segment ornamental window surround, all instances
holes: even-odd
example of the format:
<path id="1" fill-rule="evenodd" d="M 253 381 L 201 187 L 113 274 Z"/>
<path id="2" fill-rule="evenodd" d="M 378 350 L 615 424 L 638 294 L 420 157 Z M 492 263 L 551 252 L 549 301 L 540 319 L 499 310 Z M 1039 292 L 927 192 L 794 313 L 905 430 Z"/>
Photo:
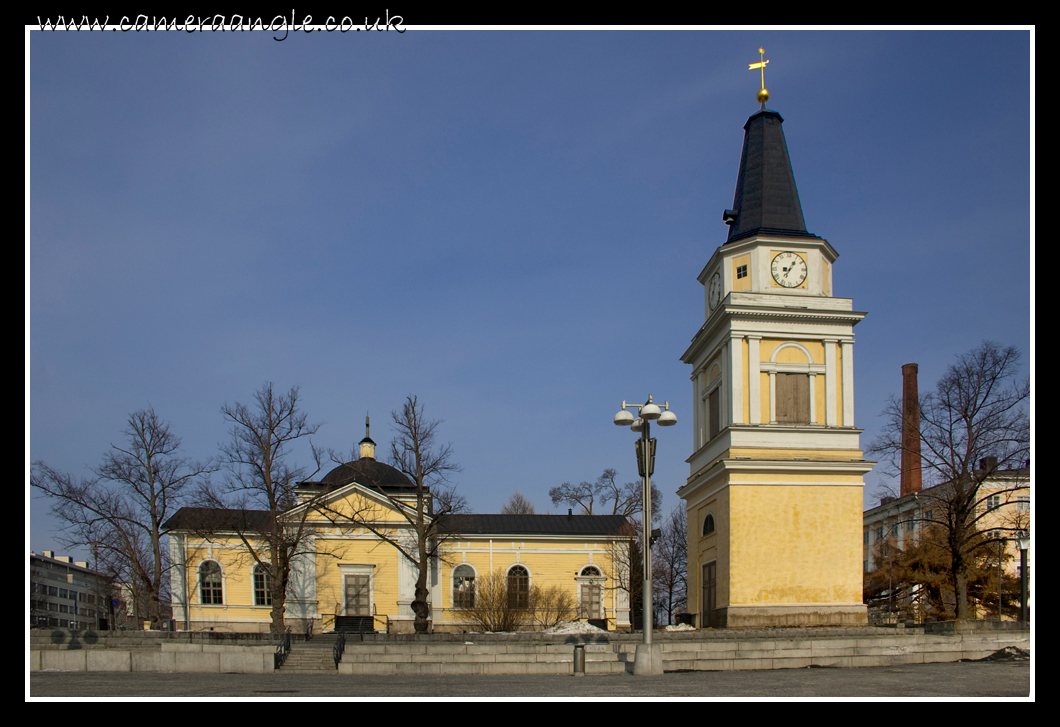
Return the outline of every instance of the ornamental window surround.
<path id="1" fill-rule="evenodd" d="M 826 365 L 813 363 L 813 357 L 810 352 L 803 344 L 793 341 L 787 341 L 778 345 L 773 351 L 768 362 L 760 362 L 760 371 L 769 374 L 769 415 L 771 424 L 792 424 L 811 425 L 816 423 L 816 388 L 818 384 L 816 377 L 826 374 Z M 795 349 L 801 353 L 804 362 L 778 362 L 779 354 L 788 349 Z"/>
<path id="2" fill-rule="evenodd" d="M 579 617 L 589 619 L 599 619 L 604 618 L 603 586 L 604 578 L 599 568 L 593 565 L 587 565 L 581 569 L 579 575 L 576 579 L 578 583 Z"/>
<path id="3" fill-rule="evenodd" d="M 476 573 L 473 567 L 465 563 L 454 568 L 452 575 L 452 604 L 455 609 L 473 609 L 475 605 Z"/>

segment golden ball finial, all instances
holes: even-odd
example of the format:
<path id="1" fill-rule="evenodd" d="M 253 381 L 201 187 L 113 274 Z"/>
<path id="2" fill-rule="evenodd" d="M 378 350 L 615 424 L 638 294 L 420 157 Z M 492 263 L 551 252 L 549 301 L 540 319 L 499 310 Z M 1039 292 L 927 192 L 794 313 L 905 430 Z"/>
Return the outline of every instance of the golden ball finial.
<path id="1" fill-rule="evenodd" d="M 758 92 L 756 97 L 759 103 L 764 104 L 768 101 L 769 97 L 769 93 L 767 89 L 763 88 Z"/>

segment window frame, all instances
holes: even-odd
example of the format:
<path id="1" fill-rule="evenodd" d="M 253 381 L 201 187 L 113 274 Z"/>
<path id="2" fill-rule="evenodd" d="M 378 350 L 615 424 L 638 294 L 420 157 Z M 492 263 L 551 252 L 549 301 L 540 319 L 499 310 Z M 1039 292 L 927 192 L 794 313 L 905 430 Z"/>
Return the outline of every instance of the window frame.
<path id="1" fill-rule="evenodd" d="M 477 598 L 477 571 L 470 563 L 462 562 L 452 569 L 450 581 L 451 589 L 451 604 L 454 609 L 474 609 Z M 462 569 L 466 569 L 464 574 L 457 574 Z M 470 571 L 470 575 L 466 575 L 466 571 Z M 462 587 L 467 584 L 467 588 Z"/>
<path id="2" fill-rule="evenodd" d="M 703 521 L 703 525 L 701 529 L 701 537 L 706 537 L 716 534 L 716 521 L 712 513 L 708 511 L 705 515 Z M 707 529 L 709 524 L 709 530 Z"/>
<path id="3" fill-rule="evenodd" d="M 510 605 L 514 608 L 529 608 L 529 596 L 531 588 L 532 577 L 529 570 L 524 563 L 515 563 L 508 568 L 505 575 L 505 586 L 508 599 L 512 599 L 513 591 L 515 591 L 516 603 Z M 519 580 L 513 584 L 513 572 L 518 569 L 522 570 L 525 576 L 516 576 Z"/>
<path id="4" fill-rule="evenodd" d="M 224 571 L 220 563 L 213 559 L 204 559 L 197 567 L 199 599 L 199 605 L 206 606 L 216 606 L 225 604 L 224 589 Z M 204 578 L 208 575 L 204 570 L 211 565 L 216 567 L 216 571 L 210 570 L 209 575 L 217 575 L 217 585 L 207 584 Z M 209 587 L 210 595 L 209 601 L 205 597 Z"/>
<path id="5" fill-rule="evenodd" d="M 254 607 L 272 607 L 273 601 L 271 590 L 271 575 L 265 567 L 259 563 L 255 563 L 252 569 L 252 581 L 253 603 Z M 262 583 L 259 587 L 259 577 Z"/>

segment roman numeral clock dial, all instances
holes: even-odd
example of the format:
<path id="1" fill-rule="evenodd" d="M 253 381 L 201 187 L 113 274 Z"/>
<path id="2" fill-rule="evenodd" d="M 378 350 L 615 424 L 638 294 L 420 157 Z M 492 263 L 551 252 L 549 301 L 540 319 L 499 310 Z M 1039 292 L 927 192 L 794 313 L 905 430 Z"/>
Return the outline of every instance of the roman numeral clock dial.
<path id="1" fill-rule="evenodd" d="M 771 269 L 772 276 L 779 285 L 786 288 L 795 288 L 802 284 L 807 276 L 807 268 L 805 260 L 794 252 L 781 252 L 773 258 Z"/>

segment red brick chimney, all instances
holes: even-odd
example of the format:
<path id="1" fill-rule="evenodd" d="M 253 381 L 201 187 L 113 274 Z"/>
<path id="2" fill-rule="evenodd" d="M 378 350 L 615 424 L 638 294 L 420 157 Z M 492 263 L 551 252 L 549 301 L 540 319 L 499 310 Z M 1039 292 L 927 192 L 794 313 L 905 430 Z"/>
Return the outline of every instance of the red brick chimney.
<path id="1" fill-rule="evenodd" d="M 904 496 L 922 491 L 922 487 L 920 427 L 917 376 L 919 366 L 915 363 L 902 365 L 903 381 L 902 414 L 902 441 L 900 495 Z"/>

